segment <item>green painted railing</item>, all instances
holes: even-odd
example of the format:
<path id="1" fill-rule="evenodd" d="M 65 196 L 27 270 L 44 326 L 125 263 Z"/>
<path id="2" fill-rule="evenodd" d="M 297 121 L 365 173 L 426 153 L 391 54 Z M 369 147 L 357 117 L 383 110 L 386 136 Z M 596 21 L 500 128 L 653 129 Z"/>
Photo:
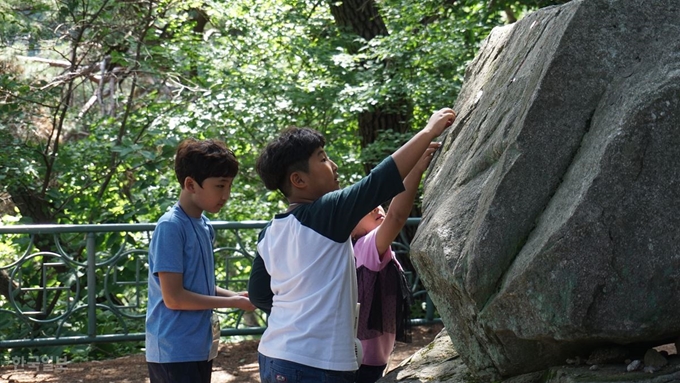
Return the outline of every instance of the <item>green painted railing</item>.
<path id="1" fill-rule="evenodd" d="M 156 224 L 101 224 L 97 225 L 40 225 L 0 226 L 0 340 L 0 349 L 130 341 L 143 341 L 147 291 L 147 247 Z M 239 222 L 213 221 L 217 236 L 215 248 L 216 281 L 219 286 L 235 291 L 245 291 L 259 231 L 265 225 L 266 221 L 243 221 Z M 223 336 L 262 334 L 266 322 L 260 310 L 250 313 L 234 310 L 220 310 Z M 434 307 L 413 272 L 407 272 L 413 287 L 414 297 L 424 305 L 421 315 L 416 314 L 412 322 L 417 325 L 441 322 L 434 317 Z M 413 232 L 421 219 L 410 218 L 401 236 L 393 245 L 401 261 L 409 251 L 406 231 Z"/>

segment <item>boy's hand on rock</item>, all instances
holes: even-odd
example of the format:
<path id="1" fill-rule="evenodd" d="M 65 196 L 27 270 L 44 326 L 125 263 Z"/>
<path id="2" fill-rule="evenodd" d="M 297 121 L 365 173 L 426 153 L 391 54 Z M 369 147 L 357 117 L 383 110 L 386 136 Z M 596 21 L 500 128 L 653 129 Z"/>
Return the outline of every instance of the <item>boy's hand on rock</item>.
<path id="1" fill-rule="evenodd" d="M 425 151 L 413 169 L 421 174 L 425 172 L 432 160 L 436 150 L 441 147 L 441 143 L 435 142 L 431 142 L 429 146 Z"/>
<path id="2" fill-rule="evenodd" d="M 441 135 L 445 129 L 452 125 L 456 117 L 456 113 L 452 109 L 448 108 L 443 108 L 433 113 L 428 122 L 426 129 L 430 130 L 437 136 Z"/>

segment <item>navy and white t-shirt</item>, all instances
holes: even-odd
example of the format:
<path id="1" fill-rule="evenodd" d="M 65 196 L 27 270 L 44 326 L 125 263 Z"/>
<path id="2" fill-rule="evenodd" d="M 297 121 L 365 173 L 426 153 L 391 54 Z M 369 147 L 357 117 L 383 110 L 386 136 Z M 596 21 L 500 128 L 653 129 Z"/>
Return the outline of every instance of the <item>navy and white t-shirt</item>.
<path id="1" fill-rule="evenodd" d="M 347 188 L 326 194 L 312 203 L 300 205 L 288 213 L 276 215 L 260 234 L 257 247 L 258 255 L 254 262 L 249 285 L 249 296 L 252 303 L 270 313 L 268 327 L 262 337 L 257 351 L 271 358 L 281 359 L 326 370 L 349 371 L 358 369 L 354 348 L 353 320 L 357 301 L 355 261 L 350 235 L 357 223 L 374 208 L 404 190 L 403 181 L 392 158 L 388 157 L 367 176 L 357 183 Z"/>

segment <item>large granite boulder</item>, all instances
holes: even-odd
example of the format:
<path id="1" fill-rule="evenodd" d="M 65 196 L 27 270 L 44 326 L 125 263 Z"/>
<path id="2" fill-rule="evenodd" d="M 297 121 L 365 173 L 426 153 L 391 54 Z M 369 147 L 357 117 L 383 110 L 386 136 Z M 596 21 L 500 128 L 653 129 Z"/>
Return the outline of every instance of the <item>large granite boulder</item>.
<path id="1" fill-rule="evenodd" d="M 512 26 L 494 29 L 467 70 L 464 86 L 454 107 L 459 114 L 425 180 L 424 215 L 412 247 L 412 259 L 442 317 L 451 338 L 466 365 L 478 376 L 496 379 L 540 370 L 607 347 L 624 346 L 633 351 L 675 341 L 680 335 L 680 0 L 577 0 L 558 7 L 550 7 L 531 14 Z"/>

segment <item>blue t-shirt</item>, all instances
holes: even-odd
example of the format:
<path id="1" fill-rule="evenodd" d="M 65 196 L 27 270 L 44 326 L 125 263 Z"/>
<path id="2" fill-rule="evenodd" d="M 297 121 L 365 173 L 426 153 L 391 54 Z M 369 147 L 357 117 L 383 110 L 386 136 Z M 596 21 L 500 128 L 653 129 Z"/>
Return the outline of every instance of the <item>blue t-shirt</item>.
<path id="1" fill-rule="evenodd" d="M 183 273 L 183 284 L 185 289 L 203 295 L 215 295 L 214 260 L 212 245 L 214 233 L 207 217 L 191 218 L 176 204 L 160 218 L 154 231 L 149 248 L 148 304 L 146 319 L 146 358 L 147 362 L 164 363 L 199 361 L 207 361 L 212 341 L 212 334 L 210 322 L 212 310 L 171 310 L 164 305 L 158 276 L 159 272 Z"/>

